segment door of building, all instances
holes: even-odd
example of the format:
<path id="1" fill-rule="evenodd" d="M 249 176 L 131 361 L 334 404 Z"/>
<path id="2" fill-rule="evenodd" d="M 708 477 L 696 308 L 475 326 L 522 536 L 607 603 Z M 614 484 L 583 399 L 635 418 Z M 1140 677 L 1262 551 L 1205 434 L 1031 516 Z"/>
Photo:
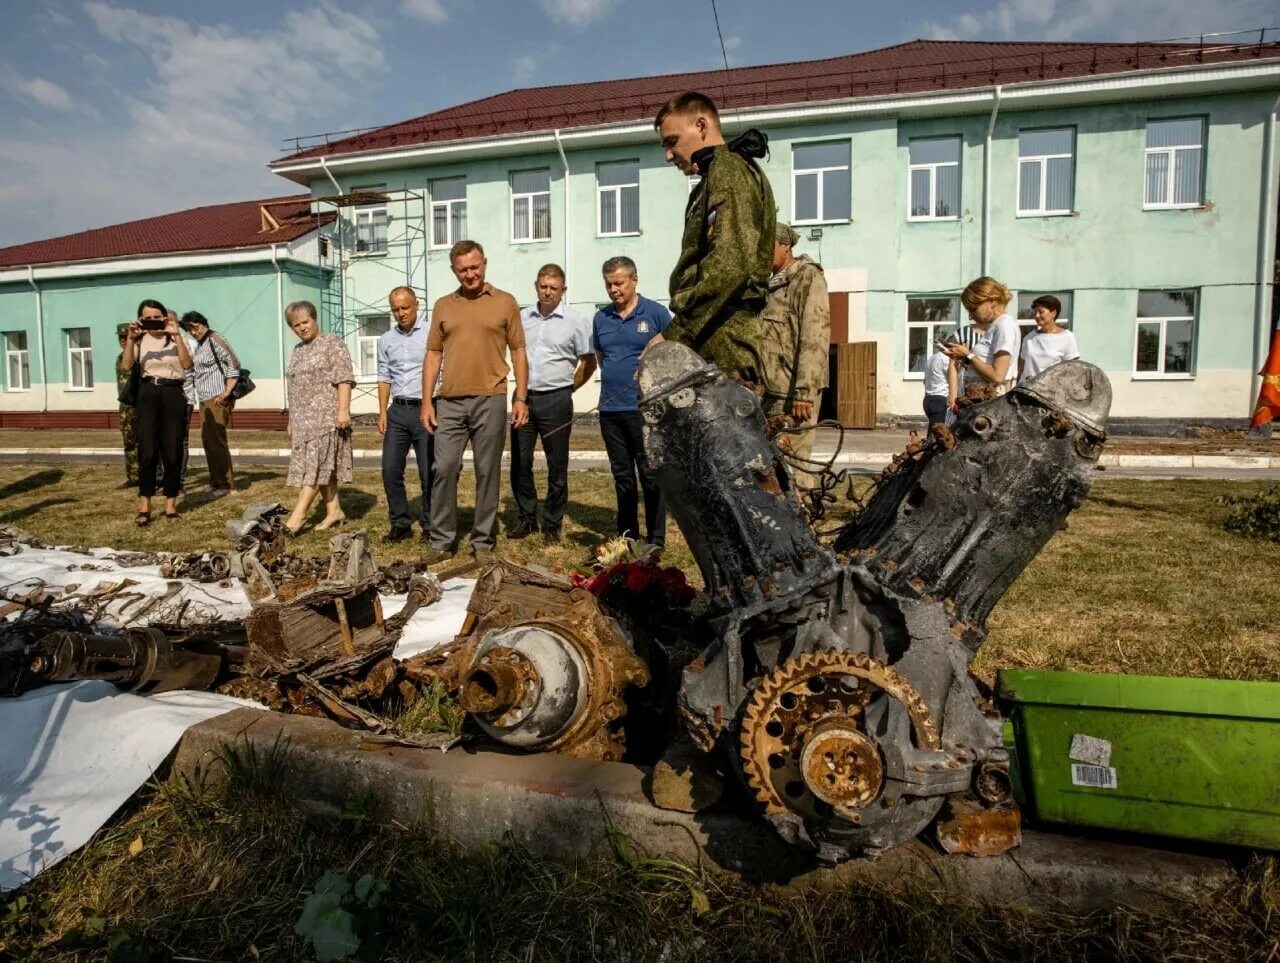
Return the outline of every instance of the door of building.
<path id="1" fill-rule="evenodd" d="M 858 342 L 850 344 L 838 344 L 833 346 L 834 377 L 830 381 L 835 390 L 835 413 L 838 421 L 848 427 L 872 429 L 876 427 L 876 370 L 877 342 Z"/>

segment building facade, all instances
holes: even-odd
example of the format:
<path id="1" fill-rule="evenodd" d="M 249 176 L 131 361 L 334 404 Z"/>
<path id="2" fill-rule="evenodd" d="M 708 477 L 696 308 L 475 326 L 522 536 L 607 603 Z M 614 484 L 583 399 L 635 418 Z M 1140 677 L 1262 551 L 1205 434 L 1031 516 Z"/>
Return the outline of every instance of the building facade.
<path id="1" fill-rule="evenodd" d="M 833 300 L 833 342 L 872 344 L 875 409 L 881 420 L 920 417 L 923 362 L 935 337 L 966 321 L 957 296 L 968 280 L 990 273 L 1014 289 L 1022 316 L 1038 293 L 1056 293 L 1084 354 L 1111 376 L 1116 421 L 1245 422 L 1270 332 L 1277 198 L 1276 105 L 1280 87 L 1280 44 L 989 44 L 919 42 L 834 60 L 512 92 L 337 141 L 303 147 L 271 168 L 310 191 L 313 228 L 276 277 L 291 293 L 312 291 L 326 327 L 347 337 L 363 383 L 355 408 L 372 411 L 373 342 L 391 323 L 385 299 L 391 287 L 408 282 L 427 305 L 454 287 L 447 248 L 464 236 L 485 245 L 491 282 L 530 304 L 537 268 L 550 261 L 566 267 L 569 301 L 588 314 L 605 299 L 599 268 L 608 257 L 625 254 L 637 262 L 642 294 L 665 302 L 691 183 L 665 162 L 651 123 L 659 103 L 684 89 L 702 89 L 718 101 L 728 137 L 753 126 L 770 135 L 770 154 L 764 162 L 780 211 L 802 234 L 800 250 L 824 264 Z M 265 274 L 209 282 L 209 298 L 233 317 L 250 316 L 254 284 L 272 280 Z M 0 271 L 0 330 L 24 314 L 33 325 L 29 291 L 11 267 Z M 52 290 L 59 300 L 44 323 L 69 324 L 86 303 Z M 249 337 L 259 368 L 275 370 L 283 356 L 273 343 Z M 595 403 L 594 386 L 580 392 L 579 410 Z M 263 407 L 281 396 L 259 392 L 252 403 Z M 69 379 L 51 358 L 50 376 Z"/>

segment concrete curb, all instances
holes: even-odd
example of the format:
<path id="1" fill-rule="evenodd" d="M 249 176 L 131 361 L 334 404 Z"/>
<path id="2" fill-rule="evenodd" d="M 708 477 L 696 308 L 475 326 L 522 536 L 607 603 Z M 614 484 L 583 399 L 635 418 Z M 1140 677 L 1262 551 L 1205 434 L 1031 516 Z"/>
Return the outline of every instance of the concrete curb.
<path id="1" fill-rule="evenodd" d="M 555 755 L 512 755 L 496 751 L 456 748 L 449 752 L 371 743 L 327 720 L 240 709 L 191 728 L 179 744 L 172 770 L 195 780 L 219 780 L 226 753 L 251 744 L 259 757 L 278 746 L 302 801 L 339 810 L 353 796 L 375 800 L 378 818 L 429 829 L 472 851 L 510 837 L 538 854 L 571 861 L 608 851 L 611 829 L 623 833 L 644 853 L 669 856 L 758 882 L 828 889 L 857 881 L 899 886 L 910 883 L 943 889 L 957 900 L 978 895 L 986 902 L 1005 903 L 1033 900 L 1039 905 L 1065 905 L 1081 910 L 1124 904 L 1152 909 L 1173 898 L 1194 894 L 1231 877 L 1225 860 L 1037 832 L 1025 832 L 1024 845 L 1006 856 L 984 859 L 943 855 L 916 841 L 875 860 L 853 860 L 834 870 L 815 870 L 803 854 L 781 842 L 766 822 L 723 811 L 691 815 L 655 809 L 643 790 L 648 771 L 634 765 L 588 762 Z"/>
<path id="2" fill-rule="evenodd" d="M 1280 470 L 1280 456 L 1225 455 L 1220 454 L 1158 455 L 1103 453 L 1098 463 L 1105 467 L 1137 469 Z M 0 457 L 17 456 L 122 457 L 119 449 L 95 448 L 0 448 Z M 837 457 L 833 463 L 836 467 L 881 468 L 887 466 L 898 452 L 848 452 Z M 603 451 L 572 451 L 569 456 L 570 464 L 579 467 L 608 467 L 607 456 Z M 231 455 L 236 458 L 289 458 L 289 448 L 273 449 L 232 448 Z M 354 459 L 365 460 L 381 459 L 381 451 L 377 449 L 357 449 L 352 451 Z M 814 451 L 813 458 L 820 460 L 830 457 L 831 452 Z M 190 448 L 190 456 L 204 458 L 203 448 Z M 473 453 L 468 448 L 464 455 L 464 462 L 471 462 Z M 535 462 L 544 463 L 542 452 L 536 451 Z M 504 464 L 508 458 L 508 453 L 504 453 Z"/>

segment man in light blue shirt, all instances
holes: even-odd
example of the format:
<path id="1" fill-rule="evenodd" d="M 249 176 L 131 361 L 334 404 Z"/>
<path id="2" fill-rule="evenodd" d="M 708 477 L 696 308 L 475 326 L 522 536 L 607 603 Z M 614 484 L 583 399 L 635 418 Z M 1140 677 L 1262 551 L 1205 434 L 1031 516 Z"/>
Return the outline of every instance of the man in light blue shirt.
<path id="1" fill-rule="evenodd" d="M 564 301 L 566 286 L 564 270 L 557 264 L 546 264 L 539 270 L 535 284 L 537 303 L 522 312 L 529 371 L 528 398 L 529 421 L 511 431 L 511 481 L 518 512 L 517 525 L 507 536 L 519 540 L 537 531 L 537 493 L 533 476 L 533 453 L 540 437 L 548 469 L 547 494 L 543 506 L 543 542 L 558 542 L 567 501 L 569 438 L 574 416 L 572 395 L 595 371 L 596 361 L 591 342 L 591 323 Z"/>
<path id="2" fill-rule="evenodd" d="M 421 510 L 419 522 L 423 539 L 427 537 L 435 438 L 421 423 L 422 375 L 430 325 L 411 287 L 401 286 L 391 290 L 388 301 L 395 324 L 379 338 L 377 349 L 378 430 L 383 435 L 382 472 L 391 525 L 385 541 L 396 542 L 412 537 L 412 522 L 404 478 L 409 450 L 414 449 L 421 489 Z"/>

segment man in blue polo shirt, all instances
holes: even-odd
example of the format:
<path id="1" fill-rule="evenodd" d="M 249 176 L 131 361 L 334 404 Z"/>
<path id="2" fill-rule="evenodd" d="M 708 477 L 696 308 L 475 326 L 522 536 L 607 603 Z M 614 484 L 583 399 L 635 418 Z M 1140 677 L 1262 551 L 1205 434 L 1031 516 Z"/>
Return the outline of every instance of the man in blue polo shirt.
<path id="1" fill-rule="evenodd" d="M 618 534 L 639 539 L 637 473 L 644 501 L 647 531 L 645 542 L 663 547 L 666 529 L 665 511 L 656 479 L 648 464 L 643 445 L 642 421 L 638 406 L 637 366 L 642 351 L 668 326 L 672 317 L 665 307 L 638 294 L 636 265 L 629 257 L 621 256 L 608 259 L 602 267 L 606 291 L 611 304 L 594 315 L 592 341 L 601 372 L 601 390 L 598 408 L 601 430 L 615 485 Z"/>
<path id="2" fill-rule="evenodd" d="M 408 539 L 412 533 L 412 522 L 404 478 L 410 447 L 415 451 L 421 491 L 420 525 L 424 541 L 427 535 L 435 438 L 421 425 L 422 371 L 430 325 L 412 289 L 401 285 L 389 293 L 389 304 L 395 324 L 378 339 L 377 350 L 378 431 L 383 435 L 382 473 L 391 525 L 385 541 L 396 542 Z"/>
<path id="3" fill-rule="evenodd" d="M 537 303 L 521 312 L 529 370 L 528 393 L 529 420 L 524 426 L 511 428 L 511 480 L 518 513 L 518 525 L 507 533 L 510 539 L 521 539 L 537 532 L 537 492 L 532 471 L 535 444 L 540 437 L 547 465 L 547 492 L 543 507 L 543 541 L 558 542 L 567 501 L 570 436 L 574 415 L 572 395 L 593 375 L 597 365 L 591 342 L 592 329 L 589 321 L 565 302 L 566 280 L 562 267 L 551 262 L 540 268 L 535 283 Z"/>

